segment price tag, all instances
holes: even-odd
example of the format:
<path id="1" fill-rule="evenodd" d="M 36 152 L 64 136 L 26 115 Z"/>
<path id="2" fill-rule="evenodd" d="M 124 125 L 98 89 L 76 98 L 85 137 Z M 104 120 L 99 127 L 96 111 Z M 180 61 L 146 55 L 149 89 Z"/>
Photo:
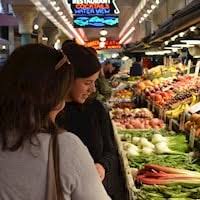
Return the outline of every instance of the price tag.
<path id="1" fill-rule="evenodd" d="M 152 111 L 154 114 L 155 110 L 155 105 L 153 103 L 152 107 Z"/>
<path id="2" fill-rule="evenodd" d="M 192 113 L 192 114 L 200 111 L 200 102 L 194 105 L 189 108 L 188 112 Z"/>
<path id="3" fill-rule="evenodd" d="M 187 74 L 190 74 L 190 71 L 192 64 L 191 60 L 188 61 L 187 70 Z"/>
<path id="4" fill-rule="evenodd" d="M 151 109 L 151 104 L 148 100 L 147 102 L 147 106 L 150 111 Z"/>
<path id="5" fill-rule="evenodd" d="M 193 149 L 194 147 L 195 135 L 195 131 L 196 131 L 194 127 L 192 127 L 190 132 L 189 143 L 190 148 Z"/>
<path id="6" fill-rule="evenodd" d="M 200 68 L 200 61 L 198 61 L 195 68 L 195 77 L 198 77 L 199 72 Z"/>
<path id="7" fill-rule="evenodd" d="M 172 130 L 173 126 L 173 119 L 170 119 L 169 122 L 169 130 Z"/>
<path id="8" fill-rule="evenodd" d="M 181 117 L 180 115 L 180 120 L 179 129 L 183 131 L 184 131 L 184 127 L 186 115 L 185 111 L 184 113 L 182 113 Z"/>

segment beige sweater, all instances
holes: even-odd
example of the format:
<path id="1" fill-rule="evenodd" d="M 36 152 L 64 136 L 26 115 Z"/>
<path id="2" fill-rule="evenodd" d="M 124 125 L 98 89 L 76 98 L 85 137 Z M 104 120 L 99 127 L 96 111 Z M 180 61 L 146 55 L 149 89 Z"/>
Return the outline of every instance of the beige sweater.
<path id="1" fill-rule="evenodd" d="M 0 149 L 0 200 L 45 200 L 47 173 L 48 149 L 50 136 L 47 134 L 39 134 L 40 147 L 30 146 L 28 142 L 23 149 L 15 152 L 2 152 Z M 59 135 L 60 159 L 61 177 L 65 200 L 110 200 L 104 189 L 96 170 L 94 166 L 94 163 L 87 149 L 76 136 L 67 132 Z"/>

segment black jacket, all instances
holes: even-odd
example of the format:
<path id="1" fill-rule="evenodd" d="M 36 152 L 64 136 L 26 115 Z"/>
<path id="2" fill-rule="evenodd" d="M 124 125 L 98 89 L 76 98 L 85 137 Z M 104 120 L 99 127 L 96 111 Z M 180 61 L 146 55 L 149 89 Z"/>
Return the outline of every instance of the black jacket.
<path id="1" fill-rule="evenodd" d="M 93 158 L 95 163 L 99 163 L 103 165 L 106 171 L 106 176 L 103 182 L 104 186 L 108 193 L 113 199 L 117 199 L 122 200 L 122 196 L 121 198 L 119 192 L 121 190 L 120 181 L 121 183 L 121 178 L 120 174 L 118 157 L 116 147 L 114 144 L 114 136 L 112 124 L 108 113 L 104 107 L 100 102 L 96 100 L 91 101 L 86 103 L 82 105 L 77 103 L 71 102 L 72 103 L 67 103 L 63 114 L 59 117 L 57 121 L 60 126 L 73 133 L 77 135 L 88 148 L 90 153 Z"/>

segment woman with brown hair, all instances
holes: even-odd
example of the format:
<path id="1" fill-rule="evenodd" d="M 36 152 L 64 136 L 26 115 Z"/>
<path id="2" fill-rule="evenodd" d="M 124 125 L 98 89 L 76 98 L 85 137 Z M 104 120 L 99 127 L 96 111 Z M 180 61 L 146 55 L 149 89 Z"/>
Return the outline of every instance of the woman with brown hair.
<path id="1" fill-rule="evenodd" d="M 74 43 L 64 43 L 62 47 L 63 52 L 67 55 L 74 68 L 75 78 L 73 85 L 69 93 L 69 98 L 67 99 L 66 106 L 62 115 L 58 117 L 57 122 L 61 126 L 77 135 L 88 148 L 91 155 L 94 160 L 97 171 L 106 190 L 113 200 L 120 200 L 125 199 L 121 191 L 123 186 L 120 188 L 120 183 L 122 179 L 119 167 L 117 150 L 114 142 L 114 136 L 112 124 L 108 113 L 100 101 L 94 99 L 90 99 L 90 95 L 96 91 L 95 84 L 101 70 L 101 66 L 95 53 L 88 48 Z"/>
<path id="2" fill-rule="evenodd" d="M 3 69 L 0 73 L 0 175 L 0 200 L 9 200 L 13 199 L 18 200 L 48 200 L 47 195 L 48 183 L 48 166 L 49 142 L 52 136 L 57 136 L 58 140 L 60 162 L 59 163 L 60 179 L 62 191 L 65 200 L 108 200 L 110 199 L 106 193 L 94 166 L 94 163 L 87 149 L 78 138 L 74 135 L 58 128 L 55 123 L 55 119 L 57 115 L 65 106 L 65 100 L 68 96 L 69 91 L 72 85 L 73 77 L 73 67 L 66 56 L 54 49 L 40 44 L 30 44 L 17 48 L 8 59 Z"/>

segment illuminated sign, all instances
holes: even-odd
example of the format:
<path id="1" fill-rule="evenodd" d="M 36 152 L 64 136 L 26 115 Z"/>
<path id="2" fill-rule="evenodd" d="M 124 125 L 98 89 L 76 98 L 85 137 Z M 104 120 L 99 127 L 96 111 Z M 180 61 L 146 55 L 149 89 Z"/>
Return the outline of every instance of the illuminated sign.
<path id="1" fill-rule="evenodd" d="M 120 46 L 119 41 L 115 40 L 106 40 L 105 45 L 106 46 L 102 49 L 120 49 L 121 48 L 121 44 Z M 86 42 L 86 46 L 88 47 L 92 47 L 98 50 L 99 49 L 101 49 L 99 46 L 99 42 L 100 44 L 99 40 L 96 40 L 92 41 Z"/>
<path id="2" fill-rule="evenodd" d="M 74 16 L 74 20 L 73 20 L 75 29 L 76 28 L 80 28 L 80 27 L 84 28 L 88 28 L 92 27 L 96 28 L 109 27 L 114 27 L 118 26 L 119 22 L 119 20 L 118 16 L 114 15 L 116 16 Z"/>
<path id="3" fill-rule="evenodd" d="M 71 4 L 71 8 L 74 15 L 103 15 L 118 14 L 120 13 L 119 9 L 116 4 L 115 0 L 69 0 L 67 1 Z"/>

